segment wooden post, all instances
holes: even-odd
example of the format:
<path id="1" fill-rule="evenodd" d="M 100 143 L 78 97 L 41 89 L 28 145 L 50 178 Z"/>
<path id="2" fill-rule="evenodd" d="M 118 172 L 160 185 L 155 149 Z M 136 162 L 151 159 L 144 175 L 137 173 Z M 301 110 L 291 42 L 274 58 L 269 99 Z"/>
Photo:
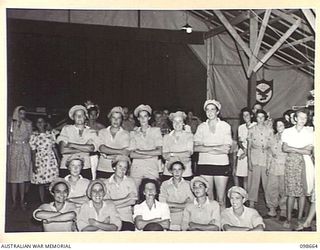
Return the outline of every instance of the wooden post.
<path id="1" fill-rule="evenodd" d="M 256 72 L 252 72 L 252 73 L 248 81 L 248 88 L 247 105 L 249 109 L 250 107 L 250 110 L 255 103 L 256 101 L 256 87 L 257 77 Z"/>
<path id="2" fill-rule="evenodd" d="M 213 57 L 212 55 L 213 51 L 212 38 L 210 38 L 205 40 L 206 44 L 207 60 L 207 99 L 212 99 L 216 97 L 214 82 L 213 65 Z"/>

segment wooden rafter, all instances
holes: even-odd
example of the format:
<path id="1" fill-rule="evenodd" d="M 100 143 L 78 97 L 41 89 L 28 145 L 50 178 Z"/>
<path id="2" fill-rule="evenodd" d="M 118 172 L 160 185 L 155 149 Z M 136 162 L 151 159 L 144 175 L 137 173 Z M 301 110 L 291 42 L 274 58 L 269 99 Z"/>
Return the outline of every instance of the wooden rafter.
<path id="1" fill-rule="evenodd" d="M 297 19 L 296 18 L 281 11 L 276 9 L 275 9 L 271 11 L 273 12 L 272 13 L 280 17 L 286 21 L 292 24 L 294 24 Z M 312 34 L 312 32 L 308 26 L 308 25 L 305 24 L 301 22 L 300 26 L 299 28 L 305 32 L 310 33 L 308 34 Z"/>
<path id="2" fill-rule="evenodd" d="M 295 42 L 290 42 L 290 44 L 286 44 L 282 45 L 279 49 L 289 48 L 293 46 L 299 45 L 306 42 L 314 40 L 314 36 L 308 36 L 310 37 L 306 37 L 302 39 L 294 41 Z"/>
<path id="3" fill-rule="evenodd" d="M 242 39 L 230 23 L 225 17 L 222 12 L 218 10 L 214 10 L 214 12 L 221 22 L 225 27 L 231 35 L 245 52 L 248 57 L 250 58 L 252 54 L 252 53 L 248 46 Z"/>
<path id="4" fill-rule="evenodd" d="M 250 18 L 250 14 L 249 11 L 246 11 L 242 13 L 235 17 L 230 20 L 230 24 L 234 26 L 235 26 Z M 213 30 L 208 31 L 205 35 L 205 37 L 206 39 L 220 34 L 227 30 L 226 29 L 224 25 L 222 25 L 218 27 L 213 29 Z M 263 10 L 257 10 L 256 13 L 258 15 L 262 14 L 265 11 Z"/>
<path id="5" fill-rule="evenodd" d="M 257 59 L 260 48 L 262 41 L 263 37 L 265 33 L 268 22 L 271 12 L 270 8 L 269 10 L 266 10 L 261 26 L 258 37 L 254 45 L 253 54 L 250 58 L 250 63 L 248 68 L 247 75 L 250 76 L 253 70 L 253 69 L 257 62 Z M 250 40 L 251 42 L 251 37 Z"/>
<path id="6" fill-rule="evenodd" d="M 304 15 L 309 23 L 314 32 L 315 32 L 315 17 L 314 15 L 310 9 L 302 9 L 302 11 Z"/>
<path id="7" fill-rule="evenodd" d="M 264 56 L 253 69 L 254 72 L 257 72 L 264 63 L 272 56 L 283 43 L 299 26 L 301 23 L 301 19 L 298 19 L 280 39 L 272 47 L 268 52 L 268 53 L 264 55 Z"/>

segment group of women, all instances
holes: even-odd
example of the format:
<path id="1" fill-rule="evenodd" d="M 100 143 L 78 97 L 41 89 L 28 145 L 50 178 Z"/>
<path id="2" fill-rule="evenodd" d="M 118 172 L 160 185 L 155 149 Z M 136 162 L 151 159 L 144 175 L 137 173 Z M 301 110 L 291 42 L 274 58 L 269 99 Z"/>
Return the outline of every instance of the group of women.
<path id="1" fill-rule="evenodd" d="M 10 131 L 10 139 L 8 171 L 8 182 L 11 183 L 13 207 L 17 207 L 17 194 L 19 189 L 21 208 L 25 209 L 24 194 L 27 180 L 40 185 L 40 197 L 43 202 L 43 184 L 56 182 L 58 175 L 66 181 L 65 187 L 67 194 L 65 200 L 79 208 L 78 220 L 81 214 L 87 216 L 92 212 L 95 222 L 91 217 L 84 220 L 92 222 L 82 228 L 94 231 L 106 228 L 99 219 L 99 208 L 115 206 L 117 221 L 111 224 L 116 225 L 117 230 L 141 230 L 152 222 L 164 229 L 177 230 L 192 230 L 189 223 L 202 224 L 198 221 L 189 221 L 187 226 L 183 223 L 184 217 L 199 211 L 193 207 L 189 212 L 188 207 L 197 204 L 197 189 L 193 176 L 201 176 L 205 192 L 209 197 L 200 200 L 210 208 L 205 209 L 200 205 L 203 215 L 215 206 L 210 203 L 215 199 L 219 211 L 225 211 L 228 179 L 231 174 L 230 152 L 237 152 L 233 167 L 235 185 L 240 186 L 239 177 L 243 178 L 243 185 L 246 195 L 241 191 L 241 205 L 246 199 L 252 210 L 258 200 L 258 192 L 261 179 L 270 216 L 275 218 L 277 206 L 281 209 L 280 219 L 285 219 L 285 226 L 291 227 L 292 211 L 295 197 L 299 197 L 299 210 L 298 219 L 302 219 L 305 197 L 312 195 L 312 204 L 314 204 L 314 168 L 312 160 L 313 146 L 313 128 L 305 126 L 308 113 L 304 110 L 300 110 L 295 113 L 296 125 L 289 129 L 283 130 L 286 123 L 282 118 L 275 120 L 276 135 L 272 129 L 272 122 L 263 108 L 257 108 L 254 115 L 251 110 L 246 108 L 240 112 L 244 123 L 239 126 L 237 143 L 232 138 L 230 125 L 219 118 L 221 104 L 215 100 L 207 100 L 203 107 L 208 119 L 199 125 L 194 135 L 185 123 L 187 116 L 182 110 L 172 113 L 167 117 L 172 123 L 173 130 L 163 136 L 160 127 L 151 127 L 152 108 L 148 105 L 141 104 L 132 112 L 140 124 L 130 132 L 122 128 L 126 113 L 122 107 L 113 107 L 107 115 L 111 125 L 106 128 L 96 121 L 99 115 L 99 107 L 91 103 L 87 106 L 75 105 L 69 111 L 69 117 L 75 124 L 64 126 L 56 139 L 53 132 L 45 129 L 45 119 L 39 118 L 36 123 L 37 132 L 32 132 L 31 122 L 27 121 L 25 107 L 16 107 Z M 162 180 L 159 202 L 167 205 L 157 205 L 155 198 L 158 194 L 155 182 L 145 184 L 143 180 Z M 194 174 L 191 157 L 195 151 L 200 154 Z M 51 217 L 41 210 L 34 214 L 36 219 L 45 220 Z M 56 201 L 55 193 L 56 185 L 50 189 L 54 197 L 53 208 Z M 298 227 L 303 229 L 311 226 L 301 221 Z M 197 230 L 211 230 L 212 226 L 206 227 L 198 226 Z M 106 212 L 106 221 L 111 222 L 110 214 Z M 145 204 L 133 205 L 145 199 Z M 220 229 L 220 222 L 213 225 Z M 139 186 L 142 196 L 138 197 Z M 74 221 L 73 215 L 66 216 Z M 58 146 L 59 152 L 55 149 L 55 142 Z M 234 145 L 239 146 L 239 150 L 234 149 Z M 159 212 L 155 207 L 163 207 Z M 160 217 L 150 219 L 155 214 Z M 197 218 L 204 219 L 204 215 Z"/>

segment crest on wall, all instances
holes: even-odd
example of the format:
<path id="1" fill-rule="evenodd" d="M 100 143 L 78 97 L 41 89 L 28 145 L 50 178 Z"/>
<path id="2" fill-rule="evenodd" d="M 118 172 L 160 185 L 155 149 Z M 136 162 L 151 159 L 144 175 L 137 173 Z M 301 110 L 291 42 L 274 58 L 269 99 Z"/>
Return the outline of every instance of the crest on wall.
<path id="1" fill-rule="evenodd" d="M 271 99 L 273 95 L 273 80 L 269 81 L 268 81 L 264 79 L 257 81 L 256 88 L 256 101 L 262 105 L 264 105 L 268 103 Z"/>

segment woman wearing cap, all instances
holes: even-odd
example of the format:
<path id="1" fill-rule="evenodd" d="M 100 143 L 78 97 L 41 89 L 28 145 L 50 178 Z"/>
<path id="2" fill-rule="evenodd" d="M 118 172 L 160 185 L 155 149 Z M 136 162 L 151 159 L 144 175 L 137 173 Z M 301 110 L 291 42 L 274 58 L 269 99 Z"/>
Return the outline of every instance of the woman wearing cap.
<path id="1" fill-rule="evenodd" d="M 130 167 L 131 162 L 129 157 L 122 155 L 118 155 L 112 163 L 112 167 L 115 172 L 111 177 L 104 182 L 106 186 L 106 194 L 105 198 L 113 201 L 120 215 L 122 222 L 122 226 L 121 231 L 134 231 L 135 227 L 133 223 L 133 218 L 132 207 L 136 202 L 138 198 L 137 189 L 134 180 L 130 177 L 126 175 Z"/>
<path id="2" fill-rule="evenodd" d="M 22 209 L 25 210 L 26 209 L 25 202 L 26 182 L 30 182 L 32 170 L 31 151 L 29 141 L 30 137 L 32 134 L 32 123 L 26 119 L 26 112 L 25 107 L 21 106 L 17 106 L 14 111 L 10 127 L 9 141 L 8 170 L 8 181 L 11 185 L 12 205 L 14 210 L 17 206 L 17 194 L 19 188 L 20 198 L 20 204 Z"/>
<path id="3" fill-rule="evenodd" d="M 92 129 L 96 131 L 97 137 L 98 135 L 98 131 L 104 128 L 105 128 L 105 126 L 97 121 L 98 118 L 100 113 L 100 110 L 98 105 L 93 103 L 89 100 L 86 103 L 85 101 L 85 106 L 87 110 L 88 114 L 87 126 Z M 96 179 L 96 171 L 98 163 L 99 157 L 99 152 L 95 151 L 90 153 L 91 170 L 92 174 L 92 179 Z"/>
<path id="4" fill-rule="evenodd" d="M 119 231 L 121 227 L 121 220 L 118 212 L 114 203 L 110 200 L 103 200 L 106 193 L 106 188 L 102 180 L 97 179 L 92 181 L 89 185 L 87 191 L 87 195 L 90 200 L 86 202 L 81 206 L 77 219 L 77 223 L 79 231 Z"/>
<path id="5" fill-rule="evenodd" d="M 246 191 L 248 187 L 248 169 L 247 148 L 247 142 L 248 130 L 255 125 L 256 125 L 256 122 L 252 122 L 253 116 L 253 114 L 250 109 L 246 107 L 241 110 L 241 113 L 240 118 L 241 124 L 238 128 L 238 140 L 239 150 L 237 154 L 237 161 L 235 174 L 236 180 L 234 185 L 239 186 L 239 177 L 244 179 L 243 180 L 243 186 Z"/>
<path id="6" fill-rule="evenodd" d="M 269 209 L 267 216 L 263 218 L 274 217 L 278 216 L 276 210 L 279 205 L 280 209 L 280 221 L 285 221 L 286 217 L 286 202 L 287 198 L 285 195 L 284 172 L 287 153 L 282 151 L 282 142 L 281 137 L 283 132 L 285 128 L 286 121 L 282 118 L 275 120 L 274 125 L 276 133 L 272 138 L 270 142 L 270 148 L 268 160 L 267 165 L 267 173 L 268 179 L 266 189 L 266 204 Z"/>
<path id="7" fill-rule="evenodd" d="M 183 214 L 182 225 L 182 231 L 218 231 L 220 227 L 220 208 L 219 204 L 215 200 L 211 200 L 207 197 L 207 193 L 209 184 L 205 178 L 200 176 L 195 176 L 191 181 L 191 188 L 196 198 L 195 198 L 193 203 L 189 203 L 184 210 Z"/>
<path id="8" fill-rule="evenodd" d="M 140 184 L 142 179 L 143 178 L 159 179 L 159 163 L 158 159 L 162 152 L 162 136 L 159 127 L 151 127 L 149 123 L 151 116 L 152 110 L 150 106 L 141 104 L 134 110 L 134 114 L 137 118 L 139 120 L 140 126 L 130 133 L 130 147 L 131 153 L 130 155 L 133 160 L 131 168 L 131 176 L 135 181 L 137 188 Z"/>
<path id="9" fill-rule="evenodd" d="M 89 154 L 94 151 L 94 143 L 96 140 L 96 132 L 85 125 L 85 121 L 87 116 L 87 111 L 85 107 L 81 105 L 74 105 L 69 111 L 69 115 L 70 119 L 74 120 L 74 124 L 64 126 L 57 140 L 60 147 L 60 151 L 63 157 L 61 162 L 60 169 L 60 176 L 65 177 L 68 173 L 66 167 L 66 163 L 67 159 L 70 155 L 78 153 L 83 157 L 84 161 L 84 166 L 82 170 L 82 176 L 88 179 L 92 178 L 91 168 L 91 164 Z"/>
<path id="10" fill-rule="evenodd" d="M 160 189 L 159 201 L 167 203 L 170 209 L 170 218 L 171 216 L 170 230 L 181 230 L 181 227 L 183 212 L 187 204 L 194 200 L 194 196 L 191 191 L 190 186 L 190 182 L 185 180 L 182 176 L 184 171 L 185 171 L 185 167 L 183 163 L 179 161 L 177 161 L 170 164 L 167 170 L 172 174 L 172 178 L 168 180 L 163 182 Z"/>
<path id="11" fill-rule="evenodd" d="M 301 109 L 296 111 L 295 115 L 296 125 L 283 131 L 281 139 L 283 143 L 282 150 L 288 154 L 285 164 L 285 192 L 287 196 L 287 220 L 284 224 L 285 227 L 290 228 L 291 226 L 293 204 L 295 199 L 298 198 L 299 202 L 298 220 L 302 220 L 306 196 L 310 196 L 314 190 L 314 165 L 312 161 L 311 155 L 313 151 L 314 135 L 313 129 L 305 126 L 308 120 L 308 109 Z"/>
<path id="12" fill-rule="evenodd" d="M 163 175 L 164 179 L 166 180 L 170 178 L 171 174 L 168 170 L 170 163 L 177 161 L 181 161 L 185 167 L 185 171 L 183 173 L 183 177 L 191 179 L 192 175 L 191 162 L 191 156 L 193 153 L 193 134 L 184 130 L 184 121 L 186 117 L 186 113 L 179 111 L 170 114 L 169 118 L 173 125 L 174 130 L 168 134 L 164 136 L 163 141 L 163 154 L 162 152 L 163 157 L 166 161 L 165 167 Z"/>
<path id="13" fill-rule="evenodd" d="M 76 217 L 76 208 L 74 204 L 68 202 L 67 198 L 70 191 L 70 186 L 63 178 L 58 178 L 52 182 L 49 187 L 50 194 L 53 196 L 54 200 L 52 203 L 42 204 L 39 208 L 34 211 L 33 216 L 36 220 L 43 222 L 43 228 L 45 232 L 55 232 L 72 231 L 76 231 L 75 223 Z"/>
<path id="14" fill-rule="evenodd" d="M 268 159 L 271 138 L 273 137 L 273 131 L 265 122 L 267 118 L 267 114 L 263 109 L 257 110 L 256 115 L 257 124 L 248 130 L 248 139 L 247 137 L 248 145 L 248 176 L 248 197 L 251 208 L 254 208 L 255 204 L 258 200 L 258 193 L 260 184 L 260 180 L 262 180 L 262 186 L 265 193 L 267 181 L 267 157 Z"/>
<path id="15" fill-rule="evenodd" d="M 231 207 L 226 209 L 222 211 L 221 216 L 221 228 L 225 231 L 263 231 L 265 226 L 262 218 L 259 214 L 255 209 L 244 206 L 245 201 L 247 200 L 248 196 L 247 192 L 243 188 L 236 186 L 232 186 L 228 191 L 227 195 L 230 200 Z"/>
<path id="16" fill-rule="evenodd" d="M 45 188 L 45 184 L 51 183 L 55 179 L 58 177 L 59 173 L 58 167 L 58 163 L 57 159 L 59 159 L 58 153 L 55 144 L 56 138 L 52 131 L 48 131 L 48 125 L 44 118 L 40 117 L 36 121 L 36 126 L 37 130 L 31 135 L 29 143 L 31 147 L 32 151 L 33 172 L 32 176 L 31 183 L 35 184 L 39 186 L 39 191 L 40 199 L 41 203 L 44 202 Z"/>
<path id="17" fill-rule="evenodd" d="M 108 127 L 99 131 L 98 141 L 97 143 L 97 147 L 101 155 L 99 161 L 97 169 L 97 178 L 109 178 L 114 172 L 112 166 L 112 162 L 117 155 L 128 155 L 129 153 L 128 149 L 130 142 L 130 136 L 128 131 L 124 130 L 121 126 L 123 119 L 123 112 L 122 108 L 118 106 L 112 108 L 108 115 L 109 121 L 110 119 L 111 126 Z"/>
<path id="18" fill-rule="evenodd" d="M 204 122 L 198 126 L 196 133 L 194 136 L 194 145 L 195 143 L 194 151 L 199 152 L 199 157 L 197 169 L 198 174 L 201 175 L 207 179 L 209 183 L 208 192 L 209 199 L 213 199 L 213 185 L 215 185 L 217 196 L 217 200 L 223 209 L 225 206 L 225 199 L 226 187 L 230 170 L 228 154 L 232 144 L 231 129 L 229 124 L 219 119 L 218 116 L 222 105 L 216 100 L 207 100 L 204 105 L 204 109 L 208 118 L 206 122 Z"/>
<path id="19" fill-rule="evenodd" d="M 163 229 L 169 229 L 170 225 L 170 211 L 168 205 L 165 203 L 157 201 L 157 197 L 159 193 L 159 186 L 158 181 L 153 179 L 146 178 L 141 181 L 140 191 L 142 192 L 145 199 L 143 202 L 134 206 L 134 212 L 133 216 L 136 228 L 139 230 L 144 230 L 145 227 L 149 227 L 151 223 L 156 223 L 161 225 Z"/>
<path id="20" fill-rule="evenodd" d="M 73 203 L 78 207 L 80 207 L 84 202 L 88 200 L 86 193 L 87 188 L 90 182 L 88 179 L 84 178 L 80 175 L 82 169 L 84 165 L 84 160 L 81 155 L 77 154 L 75 154 L 70 156 L 67 160 L 66 165 L 70 173 L 70 174 L 65 177 L 65 180 L 69 183 L 70 187 L 70 191 L 68 197 L 68 201 L 72 202 Z"/>

